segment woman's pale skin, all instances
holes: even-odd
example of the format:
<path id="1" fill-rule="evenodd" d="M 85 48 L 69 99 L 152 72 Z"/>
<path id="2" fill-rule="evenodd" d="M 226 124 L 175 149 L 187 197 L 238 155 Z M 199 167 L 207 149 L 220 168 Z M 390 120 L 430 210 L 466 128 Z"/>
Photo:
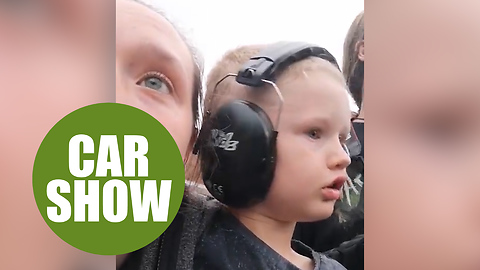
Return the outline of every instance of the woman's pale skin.
<path id="1" fill-rule="evenodd" d="M 40 0 L 36 1 L 0 1 L 0 130 L 0 170 L 2 177 L 0 188 L 0 212 L 2 216 L 0 239 L 1 269 L 25 269 L 48 270 L 81 269 L 102 270 L 115 269 L 114 256 L 99 256 L 83 252 L 70 246 L 53 233 L 42 218 L 37 208 L 33 194 L 31 173 L 36 152 L 42 140 L 51 127 L 64 116 L 74 110 L 93 103 L 114 101 L 114 94 L 109 70 L 108 31 L 112 22 L 107 19 L 112 6 L 105 1 Z"/>
<path id="2" fill-rule="evenodd" d="M 195 137 L 192 103 L 194 74 L 194 63 L 191 53 L 175 28 L 162 16 L 141 4 L 126 0 L 117 0 L 116 6 L 116 101 L 139 108 L 149 113 L 165 126 L 176 142 L 184 159 L 189 156 Z M 160 81 L 160 87 L 153 89 L 148 83 L 151 79 Z M 117 256 L 117 268 L 125 260 L 128 254 Z"/>

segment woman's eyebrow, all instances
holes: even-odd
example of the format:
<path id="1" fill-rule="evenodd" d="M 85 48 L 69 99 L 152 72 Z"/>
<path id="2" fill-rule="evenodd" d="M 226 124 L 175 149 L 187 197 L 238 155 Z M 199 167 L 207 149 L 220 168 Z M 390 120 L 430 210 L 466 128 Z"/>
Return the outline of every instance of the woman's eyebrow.
<path id="1" fill-rule="evenodd" d="M 144 57 L 150 61 L 155 62 L 153 61 L 158 61 L 169 66 L 174 68 L 178 68 L 182 67 L 182 62 L 179 57 L 172 53 L 163 46 L 158 42 L 148 41 L 150 42 L 142 42 L 136 46 L 135 50 L 135 54 Z"/>
<path id="2" fill-rule="evenodd" d="M 136 74 L 136 76 L 140 76 L 143 72 L 156 71 L 162 73 L 175 83 L 178 79 L 188 76 L 185 66 L 179 57 L 163 46 L 158 42 L 150 40 L 132 44 L 126 48 L 129 52 L 128 55 L 128 69 L 132 74 Z"/>
<path id="3" fill-rule="evenodd" d="M 184 78 L 189 78 L 191 75 L 188 70 L 188 66 L 186 66 L 184 61 L 169 48 L 165 45 L 163 45 L 158 41 L 148 40 L 135 45 L 136 46 L 130 48 L 130 63 L 129 70 L 138 76 L 143 75 L 140 73 L 149 72 L 159 72 L 165 75 L 172 83 L 175 89 L 175 93 L 181 96 L 185 96 L 187 92 L 184 89 L 188 89 L 188 85 Z"/>

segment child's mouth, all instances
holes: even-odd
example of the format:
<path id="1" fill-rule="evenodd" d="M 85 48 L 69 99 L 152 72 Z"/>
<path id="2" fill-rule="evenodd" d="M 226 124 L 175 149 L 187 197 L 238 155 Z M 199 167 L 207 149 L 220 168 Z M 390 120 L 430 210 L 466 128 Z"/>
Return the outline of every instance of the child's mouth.
<path id="1" fill-rule="evenodd" d="M 323 199 L 329 201 L 336 200 L 340 199 L 340 195 L 341 189 L 347 178 L 346 176 L 340 176 L 342 177 L 337 177 L 330 185 L 323 188 L 322 187 L 322 191 Z"/>
<path id="2" fill-rule="evenodd" d="M 344 184 L 346 182 L 347 178 L 346 176 L 339 176 L 341 177 L 337 177 L 330 185 L 325 188 L 328 188 L 333 189 L 340 190 Z"/>

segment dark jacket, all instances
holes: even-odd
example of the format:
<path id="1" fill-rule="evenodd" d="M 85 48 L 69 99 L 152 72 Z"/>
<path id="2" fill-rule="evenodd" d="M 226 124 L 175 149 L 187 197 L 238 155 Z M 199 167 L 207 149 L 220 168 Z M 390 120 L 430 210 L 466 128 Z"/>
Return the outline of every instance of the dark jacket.
<path id="1" fill-rule="evenodd" d="M 341 244 L 354 238 L 359 235 L 364 233 L 364 212 L 363 207 L 357 207 L 350 209 L 340 201 L 336 203 L 334 214 L 327 219 L 315 222 L 303 223 L 298 223 L 295 231 L 294 238 L 304 243 L 319 252 L 325 252 L 337 247 Z"/>
<path id="2" fill-rule="evenodd" d="M 216 212 L 215 216 L 197 244 L 194 262 L 194 270 L 249 270 L 253 269 L 270 270 L 299 270 L 299 268 L 283 257 L 266 244 L 247 228 L 234 216 L 226 209 L 220 209 Z M 291 247 L 295 252 L 311 259 L 314 263 L 314 270 L 346 270 L 341 264 L 334 260 L 314 251 L 309 247 L 298 241 L 292 240 Z"/>
<path id="3" fill-rule="evenodd" d="M 196 244 L 200 236 L 205 229 L 206 225 L 218 208 L 218 203 L 213 200 L 209 200 L 205 197 L 192 192 L 185 196 L 179 211 L 173 222 L 162 235 L 150 244 L 143 248 L 130 254 L 119 270 L 189 270 L 193 269 L 193 260 Z"/>
<path id="4" fill-rule="evenodd" d="M 343 266 L 349 270 L 364 270 L 364 233 L 351 240 L 347 241 L 343 243 L 338 247 L 324 253 L 327 255 L 327 256 L 340 262 Z"/>
<path id="5" fill-rule="evenodd" d="M 221 207 L 218 202 L 203 196 L 190 194 L 185 197 L 179 212 L 172 223 L 162 235 L 149 245 L 129 255 L 124 263 L 119 270 L 192 270 L 194 261 L 195 249 L 201 236 L 205 231 L 209 223 Z M 338 270 L 343 269 L 340 264 L 330 263 L 323 264 L 322 270 Z M 328 262 L 325 256 L 319 254 L 317 259 L 324 258 L 324 262 Z"/>

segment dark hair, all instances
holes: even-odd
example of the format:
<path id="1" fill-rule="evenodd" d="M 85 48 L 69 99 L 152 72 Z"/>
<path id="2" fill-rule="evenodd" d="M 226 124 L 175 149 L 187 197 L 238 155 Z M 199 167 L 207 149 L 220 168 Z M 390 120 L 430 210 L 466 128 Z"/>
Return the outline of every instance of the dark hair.
<path id="1" fill-rule="evenodd" d="M 347 84 L 354 100 L 359 108 L 360 110 L 363 100 L 363 96 L 364 74 L 364 62 L 362 61 L 358 61 L 354 66 L 353 72 L 351 73 L 349 78 L 348 79 Z"/>
<path id="2" fill-rule="evenodd" d="M 359 109 L 361 109 L 363 94 L 364 68 L 364 62 L 359 59 L 358 54 L 358 43 L 364 40 L 364 12 L 362 11 L 355 19 L 351 25 L 347 34 L 344 44 L 343 71 L 347 84 L 352 95 Z"/>

